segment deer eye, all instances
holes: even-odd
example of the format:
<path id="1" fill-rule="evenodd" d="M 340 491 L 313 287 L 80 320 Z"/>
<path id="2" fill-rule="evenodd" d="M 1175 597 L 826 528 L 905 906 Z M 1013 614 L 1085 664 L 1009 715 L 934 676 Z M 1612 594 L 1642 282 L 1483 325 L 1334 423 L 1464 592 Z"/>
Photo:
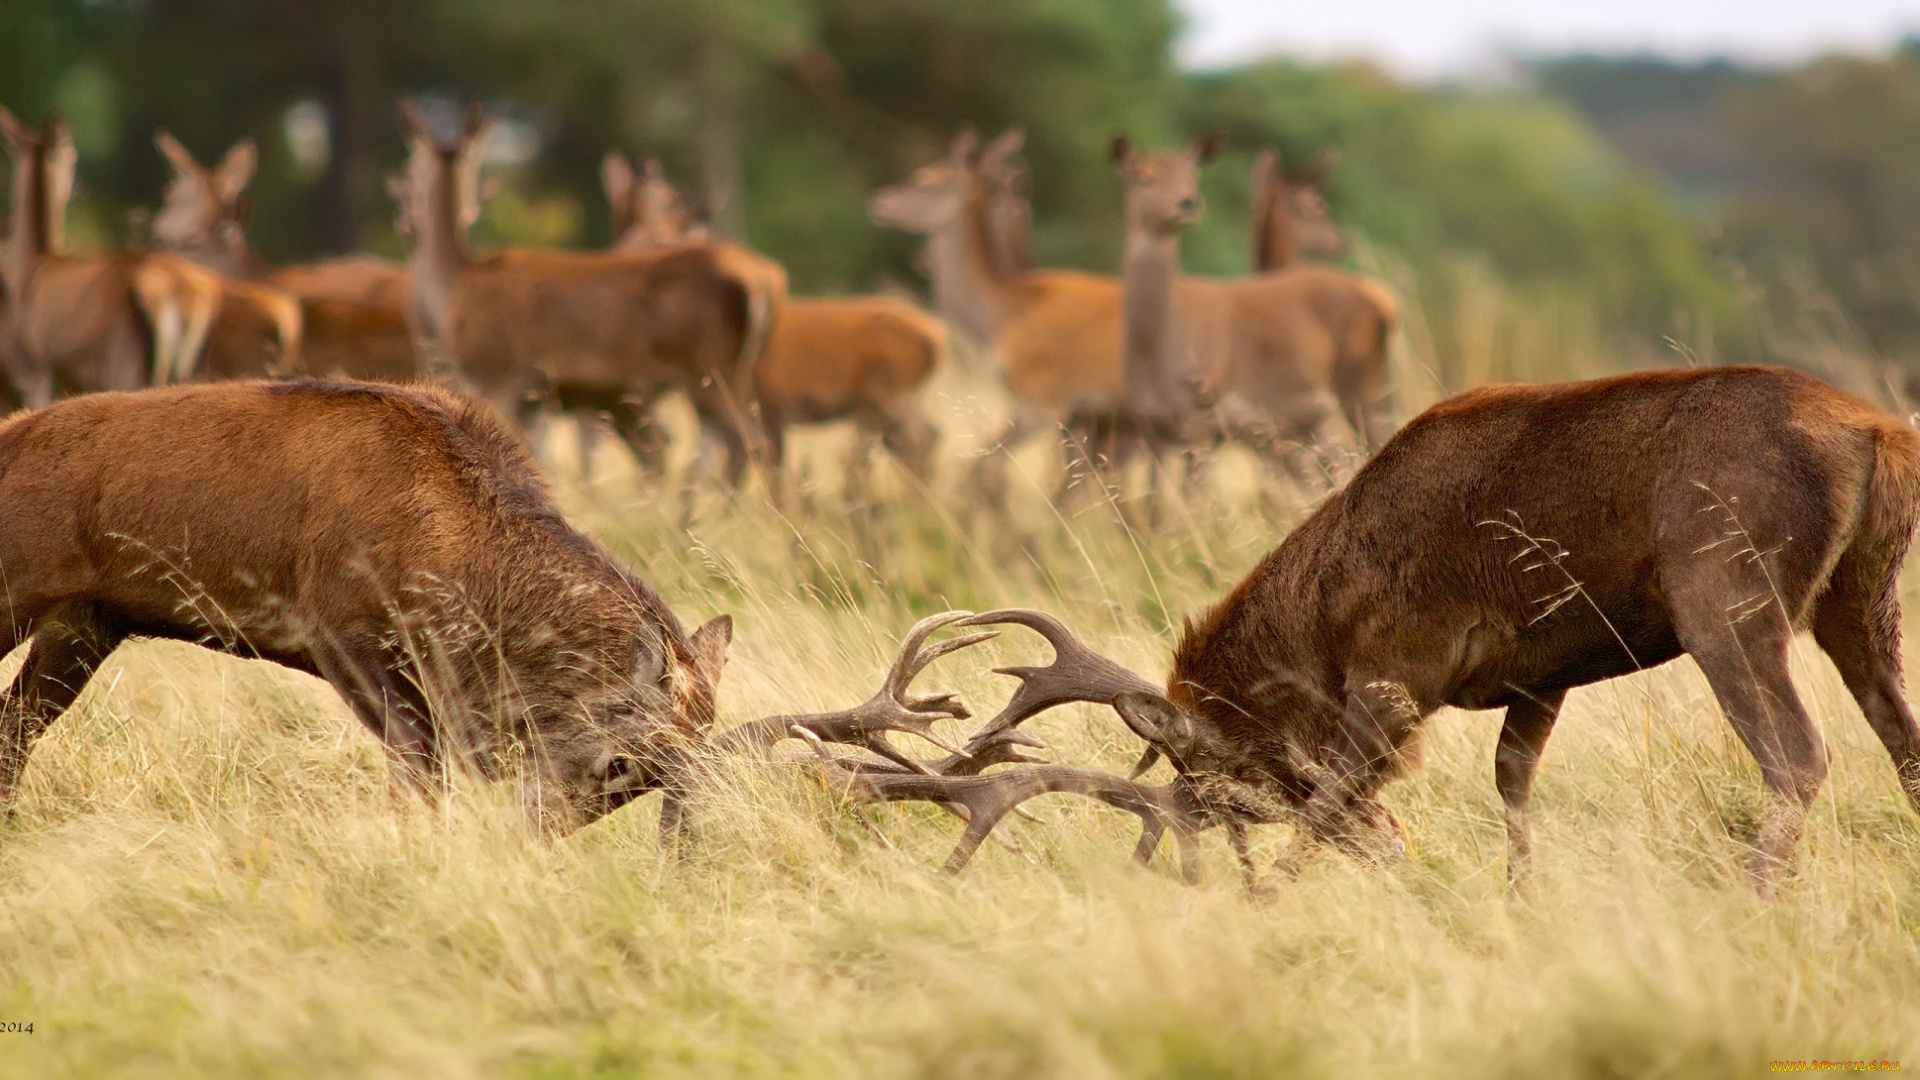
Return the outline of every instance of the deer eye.
<path id="1" fill-rule="evenodd" d="M 606 766 L 603 782 L 610 786 L 630 779 L 638 772 L 639 764 L 635 758 L 618 754 L 610 760 Z"/>

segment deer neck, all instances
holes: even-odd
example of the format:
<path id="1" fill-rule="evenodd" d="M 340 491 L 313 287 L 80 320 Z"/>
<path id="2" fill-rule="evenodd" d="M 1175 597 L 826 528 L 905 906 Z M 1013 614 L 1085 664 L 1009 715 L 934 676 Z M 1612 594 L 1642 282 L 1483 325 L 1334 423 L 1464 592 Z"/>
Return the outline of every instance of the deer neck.
<path id="1" fill-rule="evenodd" d="M 42 151 L 30 151 L 17 155 L 14 162 L 9 230 L 11 240 L 3 268 L 7 290 L 18 303 L 38 262 L 46 256 L 58 253 L 63 244 L 63 237 L 57 223 L 52 218 L 52 187 Z"/>
<path id="2" fill-rule="evenodd" d="M 1257 216 L 1258 232 L 1256 236 L 1256 272 L 1270 272 L 1288 267 L 1297 260 L 1299 243 L 1295 225 L 1285 206 L 1283 197 L 1274 194 L 1261 209 Z"/>
<path id="3" fill-rule="evenodd" d="M 1137 405 L 1172 409 L 1176 401 L 1177 373 L 1173 371 L 1174 315 L 1174 291 L 1179 269 L 1179 233 L 1156 231 L 1135 226 L 1130 228 L 1123 263 L 1123 347 L 1127 379 Z"/>
<path id="4" fill-rule="evenodd" d="M 440 336 L 449 329 L 454 295 L 460 276 L 472 262 L 460 213 L 457 170 L 443 167 L 436 171 L 424 193 L 423 204 L 413 211 L 417 240 L 409 265 L 413 283 L 414 304 L 430 336 Z"/>
<path id="5" fill-rule="evenodd" d="M 969 199 L 967 206 L 952 223 L 930 235 L 927 247 L 928 270 L 942 312 L 978 341 L 991 341 L 1019 311 L 1020 303 L 1017 281 L 1000 270 L 990 245 L 989 209 L 984 199 Z"/>

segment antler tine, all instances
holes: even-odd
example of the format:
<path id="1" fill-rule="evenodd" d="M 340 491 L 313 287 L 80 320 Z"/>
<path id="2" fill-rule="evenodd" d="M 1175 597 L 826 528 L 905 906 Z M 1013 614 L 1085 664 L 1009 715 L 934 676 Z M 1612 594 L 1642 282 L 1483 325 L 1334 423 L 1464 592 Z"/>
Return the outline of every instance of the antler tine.
<path id="1" fill-rule="evenodd" d="M 928 617 L 915 624 L 904 637 L 880 691 L 863 704 L 847 710 L 822 714 L 770 716 L 741 725 L 720 736 L 721 746 L 762 749 L 786 737 L 797 727 L 806 729 L 824 741 L 859 746 L 918 774 L 933 775 L 934 769 L 901 753 L 886 737 L 887 730 L 915 734 L 962 760 L 970 753 L 943 740 L 931 726 L 938 719 L 967 719 L 971 712 L 954 693 L 914 695 L 908 692 L 911 682 L 932 660 L 996 636 L 994 630 L 965 634 L 922 648 L 932 632 L 971 617 L 971 612 L 951 611 Z"/>
<path id="2" fill-rule="evenodd" d="M 1024 626 L 1039 633 L 1054 648 L 1055 660 L 1045 667 L 1015 666 L 994 669 L 996 673 L 1012 675 L 1022 683 L 1000 713 L 972 734 L 970 744 L 1018 724 L 1046 709 L 1072 701 L 1111 703 L 1115 696 L 1128 691 L 1159 692 L 1159 688 L 1111 660 L 1089 649 L 1056 617 L 1034 609 L 1002 609 L 958 620 L 957 626 L 1008 624 Z"/>

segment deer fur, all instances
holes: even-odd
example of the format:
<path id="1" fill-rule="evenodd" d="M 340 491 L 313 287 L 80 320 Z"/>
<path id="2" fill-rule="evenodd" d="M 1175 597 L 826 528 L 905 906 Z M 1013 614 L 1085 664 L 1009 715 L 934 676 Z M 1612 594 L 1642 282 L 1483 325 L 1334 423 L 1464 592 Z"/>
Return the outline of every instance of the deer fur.
<path id="1" fill-rule="evenodd" d="M 904 300 L 883 296 L 788 298 L 755 371 L 753 390 L 777 462 L 783 453 L 784 429 L 789 425 L 853 420 L 863 435 L 876 439 L 920 481 L 930 479 L 939 434 L 921 405 L 925 387 L 947 358 L 948 342 L 945 324 Z M 637 171 L 619 154 L 609 153 L 603 166 L 603 183 L 612 206 L 617 250 L 642 251 L 667 245 L 700 241 L 705 237 L 681 194 L 668 182 L 657 160 L 649 157 Z M 857 464 L 849 463 L 849 476 L 857 474 Z"/>
<path id="2" fill-rule="evenodd" d="M 724 615 L 690 635 L 653 590 L 562 519 L 516 440 L 482 409 L 438 390 L 293 380 L 180 387 L 72 399 L 0 424 L 0 569 L 8 583 L 0 655 L 29 640 L 32 650 L 0 704 L 0 806 L 11 806 L 32 743 L 65 711 L 116 646 L 133 637 L 171 638 L 273 662 L 326 679 L 386 746 L 397 775 L 435 792 L 450 761 L 495 778 L 520 754 L 524 805 L 541 822 L 560 829 L 584 824 L 654 787 L 671 787 L 689 747 L 705 737 L 731 624 Z"/>
<path id="3" fill-rule="evenodd" d="M 1828 769 L 1823 743 L 1789 679 L 1787 649 L 1794 632 L 1812 630 L 1893 758 L 1904 793 L 1920 809 L 1920 733 L 1902 690 L 1897 578 L 1920 510 L 1920 435 L 1869 405 L 1805 375 L 1777 368 L 1732 367 L 1650 372 L 1558 386 L 1486 386 L 1443 401 L 1409 423 L 1217 605 L 1186 625 L 1163 695 L 1135 693 L 1115 701 L 1132 728 L 1173 759 L 1187 785 L 1237 781 L 1276 795 L 1304 815 L 1303 851 L 1322 841 L 1367 848 L 1365 822 L 1381 820 L 1373 797 L 1403 767 L 1424 718 L 1441 706 L 1507 710 L 1494 765 L 1516 874 L 1529 858 L 1529 787 L 1567 690 L 1691 655 L 1707 677 L 1724 715 L 1758 762 L 1767 793 L 1755 868 L 1764 884 L 1792 859 L 1806 811 Z"/>
<path id="4" fill-rule="evenodd" d="M 510 249 L 475 255 L 466 246 L 465 232 L 478 212 L 478 169 L 487 126 L 479 110 L 470 110 L 458 141 L 443 146 L 431 137 L 417 111 L 402 103 L 410 148 L 402 204 L 416 240 L 410 263 L 417 322 L 477 393 L 508 417 L 525 420 L 540 401 L 591 402 L 604 408 L 624 400 L 649 400 L 668 386 L 687 389 L 705 431 L 725 441 L 737 460 L 768 455 L 767 441 L 753 412 L 751 380 L 785 297 L 785 274 L 775 263 L 730 244 L 681 245 L 653 251 L 592 253 Z M 619 427 L 638 457 L 650 452 L 627 427 Z M 768 484 L 778 493 L 778 472 L 768 469 Z"/>
<path id="5" fill-rule="evenodd" d="M 51 115 L 38 130 L 28 128 L 0 107 L 0 135 L 13 159 L 10 250 L 3 266 L 8 301 L 6 325 L 0 328 L 0 353 L 16 391 L 28 407 L 45 407 L 58 392 L 79 393 L 107 389 L 131 389 L 193 377 L 221 302 L 218 277 L 172 255 L 126 252 L 90 258 L 64 253 L 63 216 L 73 180 L 74 151 L 64 118 Z"/>
<path id="6" fill-rule="evenodd" d="M 251 140 L 241 140 L 212 168 L 201 165 L 169 132 L 161 131 L 155 142 L 174 170 L 161 208 L 152 219 L 152 231 L 157 244 L 228 277 L 227 304 L 213 334 L 218 342 L 235 292 L 252 293 L 259 308 L 272 299 L 299 330 L 298 354 L 251 364 L 222 364 L 216 357 L 249 355 L 241 348 L 210 349 L 207 374 L 211 378 L 242 378 L 301 373 L 398 382 L 412 381 L 423 376 L 406 318 L 404 269 L 364 257 L 271 272 L 252 250 L 246 236 L 246 189 L 254 174 L 258 154 Z"/>

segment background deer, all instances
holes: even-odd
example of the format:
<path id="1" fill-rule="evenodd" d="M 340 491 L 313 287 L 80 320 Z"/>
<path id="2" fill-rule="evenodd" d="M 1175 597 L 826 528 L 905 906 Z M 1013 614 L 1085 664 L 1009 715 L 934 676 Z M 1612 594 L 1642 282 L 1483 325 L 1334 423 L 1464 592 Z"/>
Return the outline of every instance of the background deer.
<path id="1" fill-rule="evenodd" d="M 1278 817 L 1257 809 L 1259 797 L 1304 823 L 1286 866 L 1325 841 L 1363 852 L 1386 817 L 1374 797 L 1404 767 L 1423 719 L 1440 706 L 1507 710 L 1494 765 L 1516 875 L 1530 856 L 1529 790 L 1567 690 L 1691 655 L 1708 679 L 1725 717 L 1759 764 L 1767 793 L 1753 869 L 1764 888 L 1789 862 L 1827 767 L 1821 735 L 1798 700 L 1786 654 L 1795 631 L 1812 630 L 1893 759 L 1906 796 L 1920 810 L 1920 734 L 1901 687 L 1897 577 L 1920 511 L 1920 435 L 1858 400 L 1800 373 L 1770 368 L 1716 368 L 1635 374 L 1573 385 L 1483 387 L 1446 400 L 1414 419 L 1214 608 L 1186 624 L 1163 693 L 1128 691 L 1113 676 L 1092 685 L 1154 749 L 1170 759 L 1192 803 L 1238 802 L 1229 829 L 1244 851 L 1244 824 Z"/>
<path id="2" fill-rule="evenodd" d="M 1127 182 L 1127 244 L 1124 258 L 1126 379 L 1136 400 L 1132 411 L 1160 441 L 1170 445 L 1212 432 L 1245 442 L 1287 465 L 1299 480 L 1310 480 L 1293 448 L 1320 441 L 1321 426 L 1333 415 L 1343 415 L 1364 449 L 1371 450 L 1385 433 L 1386 351 L 1399 308 L 1382 285 L 1336 270 L 1305 266 L 1231 281 L 1182 276 L 1178 268 L 1180 232 L 1198 221 L 1204 203 L 1199 190 L 1199 170 L 1214 154 L 1216 141 L 1204 138 L 1180 152 L 1136 153 L 1124 136 L 1115 136 L 1111 155 Z"/>
<path id="3" fill-rule="evenodd" d="M 777 459 L 787 424 L 853 420 L 861 436 L 848 470 L 849 485 L 860 472 L 869 440 L 877 440 L 923 483 L 930 478 L 938 432 L 921 405 L 925 388 L 947 357 L 947 329 L 941 322 L 904 300 L 883 296 L 855 297 L 791 297 L 783 307 L 754 375 L 753 391 Z M 703 241 L 704 233 L 680 193 L 668 182 L 657 160 L 649 157 L 637 171 L 619 154 L 607 155 L 602 176 L 612 208 L 617 250 L 642 251 L 667 245 Z"/>
<path id="4" fill-rule="evenodd" d="M 974 481 L 991 503 L 1005 505 L 1005 455 L 1043 432 L 1069 430 L 1068 468 L 1061 492 L 1091 464 L 1086 431 L 1074 418 L 1112 416 L 1125 407 L 1127 391 L 1120 344 L 1121 294 L 1118 279 L 1074 271 L 1011 272 L 1011 265 L 1023 261 L 1024 243 L 995 240 L 994 189 L 1010 190 L 1011 161 L 1025 139 L 1018 129 L 1003 134 L 976 156 L 977 140 L 970 131 L 956 137 L 945 160 L 919 169 L 907 182 L 879 191 L 870 202 L 870 215 L 879 224 L 926 236 L 926 262 L 941 315 L 987 346 L 1011 400 L 1013 415 L 977 466 Z M 1005 233 L 1008 219 L 1003 212 L 1000 228 Z"/>
<path id="5" fill-rule="evenodd" d="M 491 778 L 524 752 L 523 801 L 535 818 L 558 829 L 584 824 L 649 790 L 672 786 L 689 748 L 704 737 L 732 624 L 724 615 L 689 635 L 654 591 L 563 521 L 517 442 L 482 410 L 440 392 L 349 383 L 286 382 L 172 388 L 77 398 L 0 424 L 0 566 L 9 584 L 0 655 L 31 639 L 29 656 L 0 703 L 0 807 L 10 807 L 33 741 L 70 706 L 102 662 L 129 636 L 172 638 L 274 662 L 327 679 L 385 745 L 397 774 L 431 792 L 440 787 L 449 759 Z"/>
<path id="6" fill-rule="evenodd" d="M 410 381 L 423 376 L 407 321 L 404 268 L 364 258 L 271 272 L 247 244 L 245 191 L 254 174 L 258 154 L 251 139 L 234 144 L 216 167 L 205 168 L 173 136 L 162 130 L 155 141 L 173 170 L 162 206 L 151 222 L 157 244 L 231 278 L 250 279 L 227 284 L 229 297 L 237 290 L 267 293 L 292 306 L 301 329 L 299 354 L 274 363 L 230 370 L 218 369 L 210 362 L 209 376 L 230 378 L 301 372 L 387 381 Z M 309 294 L 293 295 L 293 285 L 305 285 Z"/>
<path id="7" fill-rule="evenodd" d="M 0 133 L 12 158 L 11 245 L 3 268 L 8 298 L 5 326 L 0 326 L 0 351 L 14 388 L 28 408 L 49 404 L 57 391 L 82 392 L 104 389 L 131 389 L 190 377 L 197 369 L 209 329 L 221 305 L 217 277 L 171 255 L 138 253 L 83 257 L 64 254 L 63 213 L 73 180 L 74 152 L 64 119 L 51 115 L 38 130 L 29 129 L 0 106 Z"/>
<path id="8" fill-rule="evenodd" d="M 1324 196 L 1337 155 L 1327 150 L 1316 156 L 1300 179 L 1290 181 L 1286 176 L 1279 150 L 1268 148 L 1256 155 L 1250 184 L 1254 249 L 1253 265 L 1257 273 L 1267 273 L 1289 268 L 1303 259 L 1316 256 L 1337 259 L 1344 256 L 1348 247 L 1347 238 L 1333 221 Z"/>
<path id="9" fill-rule="evenodd" d="M 730 244 L 688 245 L 647 252 L 582 253 L 513 249 L 474 255 L 467 249 L 465 231 L 478 212 L 478 167 L 487 127 L 479 109 L 470 109 L 455 143 L 437 144 L 416 108 L 403 102 L 402 115 L 411 148 L 401 200 L 415 239 L 411 262 L 417 321 L 476 392 L 509 417 L 527 419 L 531 405 L 553 400 L 566 407 L 588 404 L 613 411 L 616 429 L 643 460 L 655 441 L 623 403 L 649 400 L 670 386 L 687 389 L 707 435 L 726 442 L 733 462 L 772 454 L 751 402 L 752 375 L 785 297 L 784 274 L 777 265 Z M 767 468 L 768 484 L 778 492 L 778 469 Z"/>

